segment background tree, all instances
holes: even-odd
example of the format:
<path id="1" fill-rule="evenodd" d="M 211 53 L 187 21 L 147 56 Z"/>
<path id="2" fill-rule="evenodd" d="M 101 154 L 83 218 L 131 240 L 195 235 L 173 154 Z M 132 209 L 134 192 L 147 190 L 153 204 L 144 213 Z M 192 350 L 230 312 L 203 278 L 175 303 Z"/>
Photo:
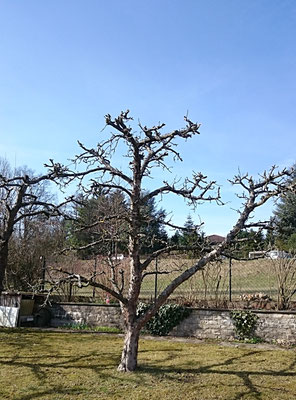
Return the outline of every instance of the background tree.
<path id="1" fill-rule="evenodd" d="M 165 222 L 166 214 L 163 209 L 157 209 L 155 202 L 155 198 L 149 198 L 149 192 L 142 196 L 141 202 L 140 213 L 140 223 L 142 239 L 140 245 L 141 246 L 140 251 L 141 254 L 150 254 L 166 246 L 168 238 L 167 233 L 165 229 Z M 143 197 L 147 196 L 148 194 L 148 198 L 145 203 L 145 201 L 143 201 Z"/>
<path id="2" fill-rule="evenodd" d="M 28 234 L 27 224 L 34 218 L 41 215 L 48 217 L 52 215 L 59 215 L 62 205 L 58 206 L 53 203 L 52 197 L 45 189 L 45 183 L 56 176 L 55 170 L 49 174 L 40 176 L 34 176 L 31 171 L 26 168 L 18 168 L 13 172 L 7 161 L 2 159 L 0 163 L 0 293 L 3 289 L 4 279 L 8 263 L 9 243 L 16 229 L 24 235 Z"/>
<path id="3" fill-rule="evenodd" d="M 205 249 L 206 241 L 204 232 L 201 231 L 200 226 L 196 225 L 193 220 L 190 214 L 189 214 L 185 222 L 184 227 L 182 234 L 179 239 L 179 243 L 183 246 L 188 249 L 187 252 L 187 256 L 190 258 L 195 258 L 202 254 Z"/>
<path id="4" fill-rule="evenodd" d="M 118 191 L 108 193 L 101 191 L 98 194 L 95 190 L 90 196 L 79 195 L 74 202 L 74 218 L 66 223 L 67 246 L 77 251 L 79 257 L 83 259 L 90 259 L 97 255 L 113 255 L 127 251 L 127 238 L 125 234 L 125 225 L 124 221 L 119 222 L 121 216 L 126 214 L 127 208 L 124 196 Z"/>
<path id="5" fill-rule="evenodd" d="M 266 247 L 266 243 L 265 238 L 261 230 L 256 231 L 252 229 L 248 230 L 242 230 L 237 236 L 236 241 L 233 245 L 231 250 L 230 255 L 237 258 L 245 259 L 249 258 L 249 253 L 256 251 L 263 251 Z"/>
<path id="6" fill-rule="evenodd" d="M 193 219 L 189 213 L 183 227 L 178 229 L 171 237 L 169 241 L 171 245 L 177 245 L 181 246 L 185 248 L 186 256 L 189 258 L 193 258 L 197 257 L 205 250 L 207 245 L 205 235 L 201 229 L 201 225 L 195 225 Z"/>
<path id="7" fill-rule="evenodd" d="M 277 205 L 276 209 L 274 213 L 275 217 L 276 231 L 278 237 L 286 242 L 292 234 L 296 233 L 296 195 L 293 193 L 287 193 L 281 197 Z"/>
<path id="8" fill-rule="evenodd" d="M 91 258 L 97 255 L 114 256 L 120 253 L 128 254 L 128 246 L 127 225 L 124 221 L 128 213 L 128 201 L 120 191 L 109 192 L 91 193 L 91 197 L 78 196 L 74 205 L 74 210 L 75 218 L 67 223 L 67 242 L 70 248 L 76 250 L 80 258 Z M 140 215 L 141 235 L 142 236 L 140 254 L 148 254 L 164 246 L 168 237 L 163 224 L 165 217 L 165 213 L 163 209 L 158 210 L 156 207 L 154 197 L 144 202 L 141 199 Z"/>
<path id="9" fill-rule="evenodd" d="M 119 190 L 127 199 L 128 209 L 126 214 L 111 217 L 121 221 L 125 221 L 127 227 L 129 264 L 129 278 L 126 291 L 124 275 L 120 275 L 121 280 L 117 282 L 115 273 L 110 281 L 110 286 L 94 281 L 93 277 L 80 276 L 68 274 L 69 279 L 77 282 L 80 286 L 84 284 L 91 285 L 102 289 L 119 300 L 125 324 L 125 339 L 120 363 L 118 369 L 122 371 L 134 371 L 137 366 L 137 360 L 139 336 L 141 329 L 156 313 L 178 286 L 219 257 L 243 229 L 251 228 L 259 223 L 247 222 L 252 213 L 271 198 L 279 195 L 293 186 L 286 187 L 285 180 L 293 172 L 289 170 L 277 171 L 273 168 L 255 180 L 247 174 L 234 176 L 232 183 L 243 189 L 241 194 L 242 206 L 237 221 L 222 243 L 204 253 L 189 267 L 180 272 L 157 297 L 151 307 L 140 316 L 137 315 L 137 306 L 142 282 L 150 263 L 160 255 L 185 247 L 177 245 L 166 245 L 150 254 L 144 259 L 140 257 L 141 252 L 143 216 L 140 208 L 151 199 L 168 194 L 174 194 L 185 199 L 189 205 L 194 206 L 200 202 L 208 202 L 215 201 L 221 204 L 220 193 L 215 181 L 208 181 L 206 176 L 201 173 L 193 173 L 192 179 L 186 178 L 182 183 L 175 179 L 171 184 L 166 180 L 159 186 L 148 192 L 145 187 L 146 177 L 150 175 L 152 170 L 159 168 L 167 170 L 167 159 L 172 156 L 174 160 L 181 160 L 181 155 L 176 151 L 177 140 L 186 140 L 198 134 L 200 125 L 192 122 L 185 116 L 186 127 L 163 133 L 164 123 L 150 128 L 139 124 L 140 131 L 135 133 L 129 124 L 132 119 L 127 111 L 120 114 L 117 118 L 113 119 L 110 115 L 106 115 L 106 126 L 114 128 L 112 132 L 108 138 L 100 142 L 92 149 L 79 142 L 82 153 L 75 158 L 75 163 L 89 166 L 84 171 L 71 169 L 51 161 L 48 165 L 51 172 L 56 171 L 62 179 L 72 181 L 74 177 L 80 180 L 80 185 L 83 185 L 84 179 L 91 176 L 91 190 L 106 189 L 113 191 Z M 121 149 L 119 142 L 127 147 L 125 155 L 129 160 L 129 166 L 123 171 L 112 162 L 115 151 Z M 164 220 L 163 225 L 173 226 L 171 221 Z"/>
<path id="10" fill-rule="evenodd" d="M 287 243 L 289 252 L 291 252 L 294 256 L 296 253 L 296 233 L 293 233 L 289 238 Z"/>
<path id="11" fill-rule="evenodd" d="M 278 250 L 290 253 L 291 254 L 284 254 L 280 257 L 276 259 L 271 259 L 272 267 L 277 279 L 278 299 L 277 303 L 279 309 L 289 309 L 291 300 L 296 292 L 296 262 L 295 258 L 296 248 L 296 195 L 294 190 L 286 192 L 279 197 L 272 221 L 272 230 L 267 233 L 267 240 L 269 245 L 269 249 L 278 249 Z M 294 166 L 294 171 L 287 179 L 287 185 L 292 184 L 296 182 L 295 163 Z"/>
<path id="12" fill-rule="evenodd" d="M 274 212 L 274 232 L 275 244 L 279 249 L 288 250 L 288 243 L 290 236 L 296 233 L 296 194 L 292 191 L 290 191 L 281 196 L 278 201 L 276 208 Z M 294 172 L 292 176 L 287 179 L 287 184 L 291 184 L 296 181 L 296 174 Z M 294 167 L 295 170 L 295 164 Z"/>
<path id="13" fill-rule="evenodd" d="M 40 215 L 19 222 L 10 240 L 8 262 L 5 278 L 5 287 L 9 289 L 27 291 L 36 291 L 42 284 L 44 263 L 50 263 L 56 253 L 64 247 L 64 226 L 62 217 L 54 217 L 48 218 L 42 215 Z"/>

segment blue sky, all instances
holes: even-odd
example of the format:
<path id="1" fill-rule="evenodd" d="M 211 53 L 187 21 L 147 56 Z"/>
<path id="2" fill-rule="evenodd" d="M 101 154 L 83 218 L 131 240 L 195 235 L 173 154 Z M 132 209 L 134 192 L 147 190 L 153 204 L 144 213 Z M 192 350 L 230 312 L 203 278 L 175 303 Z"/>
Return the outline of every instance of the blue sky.
<path id="1" fill-rule="evenodd" d="M 222 197 L 229 203 L 224 208 L 207 205 L 198 207 L 196 214 L 191 213 L 196 221 L 204 220 L 206 233 L 226 234 L 234 222 L 238 205 L 233 188 L 226 183 L 239 170 L 256 174 L 273 165 L 288 166 L 295 162 L 296 90 L 296 56 L 295 52 L 296 24 L 296 2 L 292 0 L 197 0 L 101 1 L 83 0 L 22 1 L 0 0 L 0 155 L 5 157 L 14 165 L 26 165 L 38 172 L 44 172 L 43 165 L 49 158 L 64 162 L 78 152 L 76 139 L 93 146 L 98 140 L 105 113 L 118 114 L 121 110 L 129 108 L 132 115 L 147 125 L 164 122 L 169 130 L 183 126 L 183 117 L 188 110 L 190 118 L 202 123 L 201 136 L 179 147 L 185 162 L 176 166 L 175 175 L 190 175 L 190 170 L 201 171 L 222 184 Z M 183 223 L 189 212 L 183 202 L 170 199 L 161 205 L 174 213 L 176 223 Z M 265 218 L 271 213 L 271 205 L 259 213 L 258 217 Z M 155 172 L 155 181 L 162 178 L 160 170 Z"/>

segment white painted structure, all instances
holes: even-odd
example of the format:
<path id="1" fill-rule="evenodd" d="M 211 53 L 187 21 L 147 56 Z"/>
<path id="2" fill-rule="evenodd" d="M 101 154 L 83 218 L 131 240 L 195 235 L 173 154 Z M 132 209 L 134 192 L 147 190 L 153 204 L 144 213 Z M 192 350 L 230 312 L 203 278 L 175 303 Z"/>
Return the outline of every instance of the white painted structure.
<path id="1" fill-rule="evenodd" d="M 18 307 L 0 306 L 0 326 L 5 327 L 16 327 L 18 323 L 19 312 L 20 308 Z"/>
<path id="2" fill-rule="evenodd" d="M 276 259 L 291 258 L 290 254 L 284 251 L 276 250 L 272 250 L 266 253 L 266 257 L 272 259 Z"/>

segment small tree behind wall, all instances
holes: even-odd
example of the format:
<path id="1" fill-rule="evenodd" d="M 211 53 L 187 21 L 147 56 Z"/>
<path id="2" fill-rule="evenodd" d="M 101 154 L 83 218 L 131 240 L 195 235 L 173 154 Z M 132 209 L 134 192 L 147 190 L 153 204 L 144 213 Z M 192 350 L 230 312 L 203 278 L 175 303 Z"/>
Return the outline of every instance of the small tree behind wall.
<path id="1" fill-rule="evenodd" d="M 91 285 L 102 289 L 119 300 L 125 323 L 125 339 L 120 363 L 118 369 L 122 371 L 135 371 L 137 363 L 139 335 L 142 328 L 155 314 L 177 287 L 218 257 L 234 241 L 241 230 L 255 226 L 264 227 L 263 223 L 247 222 L 254 210 L 262 205 L 272 197 L 276 196 L 286 190 L 284 183 L 286 177 L 292 173 L 288 170 L 278 171 L 274 168 L 260 176 L 257 181 L 247 175 L 238 175 L 231 182 L 243 188 L 242 205 L 237 221 L 222 243 L 211 248 L 204 248 L 197 261 L 193 261 L 191 266 L 180 272 L 156 298 L 152 306 L 141 315 L 137 316 L 137 306 L 142 283 L 149 265 L 160 255 L 176 250 L 184 250 L 189 245 L 171 244 L 163 243 L 161 247 L 151 253 L 144 259 L 140 258 L 142 245 L 147 245 L 142 234 L 143 215 L 141 211 L 141 207 L 157 197 L 172 194 L 184 198 L 189 205 L 193 206 L 200 202 L 216 202 L 221 204 L 220 193 L 215 181 L 209 181 L 205 175 L 199 172 L 194 172 L 191 178 L 186 178 L 182 181 L 164 182 L 148 192 L 145 186 L 145 179 L 152 176 L 158 168 L 168 171 L 167 160 L 182 161 L 181 156 L 177 150 L 177 140 L 187 140 L 199 134 L 200 124 L 195 123 L 185 117 L 186 127 L 163 133 L 165 123 L 150 128 L 139 124 L 137 133 L 130 125 L 132 119 L 128 112 L 123 112 L 114 120 L 109 114 L 105 116 L 106 126 L 113 128 L 110 136 L 93 147 L 89 147 L 79 142 L 81 153 L 74 160 L 75 164 L 80 164 L 80 168 L 72 169 L 51 161 L 48 166 L 51 172 L 55 171 L 61 179 L 72 181 L 77 178 L 84 192 L 92 196 L 98 191 L 119 191 L 125 196 L 128 207 L 125 211 L 106 217 L 110 221 L 125 224 L 128 239 L 129 277 L 127 282 L 123 271 L 118 271 L 110 256 L 110 285 L 106 285 L 91 277 L 69 274 L 67 278 L 81 285 Z M 126 147 L 125 158 L 127 167 L 123 170 L 117 167 L 113 161 L 116 151 L 122 150 L 122 145 Z M 182 229 L 161 215 L 161 225 Z M 104 224 L 105 220 L 99 219 L 95 223 Z M 83 183 L 87 177 L 87 184 Z"/>
<path id="2" fill-rule="evenodd" d="M 276 276 L 278 296 L 277 303 L 280 310 L 290 308 L 290 303 L 293 297 L 296 293 L 296 261 L 295 257 L 289 257 L 283 258 L 271 259 L 272 267 Z"/>

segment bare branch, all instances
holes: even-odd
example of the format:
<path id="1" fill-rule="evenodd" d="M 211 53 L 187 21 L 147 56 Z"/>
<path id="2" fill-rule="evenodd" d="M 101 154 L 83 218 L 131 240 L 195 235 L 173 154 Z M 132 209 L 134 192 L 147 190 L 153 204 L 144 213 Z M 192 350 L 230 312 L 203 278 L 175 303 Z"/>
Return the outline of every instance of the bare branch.
<path id="1" fill-rule="evenodd" d="M 99 282 L 94 281 L 92 278 L 88 278 L 79 274 L 74 274 L 65 270 L 61 269 L 56 269 L 58 272 L 63 274 L 68 278 L 64 278 L 58 279 L 55 283 L 55 285 L 58 286 L 63 282 L 65 281 L 69 281 L 77 283 L 80 288 L 84 285 L 93 287 L 101 289 L 108 293 L 118 300 L 124 304 L 127 304 L 127 300 L 123 295 L 119 293 L 107 286 Z"/>

